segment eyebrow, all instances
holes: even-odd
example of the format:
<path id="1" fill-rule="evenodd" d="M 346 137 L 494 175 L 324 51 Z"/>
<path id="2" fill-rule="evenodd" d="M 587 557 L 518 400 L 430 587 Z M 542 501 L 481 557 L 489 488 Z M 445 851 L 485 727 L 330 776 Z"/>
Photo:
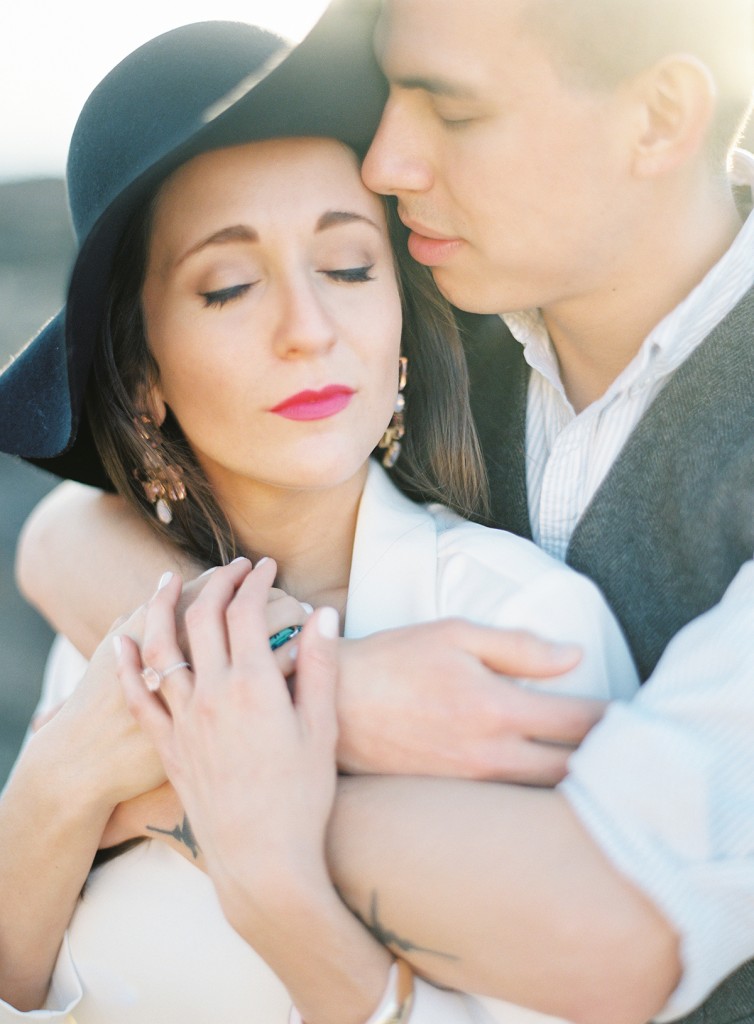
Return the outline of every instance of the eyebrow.
<path id="1" fill-rule="evenodd" d="M 390 83 L 406 90 L 421 90 L 436 96 L 452 99 L 469 100 L 475 98 L 476 94 L 472 88 L 439 76 L 399 76 L 390 79 Z"/>
<path id="2" fill-rule="evenodd" d="M 221 229 L 198 242 L 184 253 L 176 262 L 176 267 L 188 258 L 209 246 L 239 241 L 254 242 L 259 242 L 259 235 L 254 229 L 244 225 L 235 225 Z"/>
<path id="3" fill-rule="evenodd" d="M 248 226 L 239 224 L 223 228 L 203 239 L 184 253 L 177 262 L 176 266 L 182 263 L 191 256 L 212 245 L 220 245 L 239 241 L 244 242 L 255 243 L 259 242 L 259 235 L 256 230 Z M 366 216 L 354 212 L 333 210 L 326 212 L 319 217 L 315 226 L 315 234 L 344 224 L 355 223 L 365 223 L 381 233 L 381 229 L 379 225 Z"/>
<path id="4" fill-rule="evenodd" d="M 374 228 L 379 232 L 381 232 L 379 225 L 369 218 L 361 214 L 348 211 L 326 211 L 318 220 L 315 226 L 316 233 L 344 224 L 353 223 L 364 223 Z"/>

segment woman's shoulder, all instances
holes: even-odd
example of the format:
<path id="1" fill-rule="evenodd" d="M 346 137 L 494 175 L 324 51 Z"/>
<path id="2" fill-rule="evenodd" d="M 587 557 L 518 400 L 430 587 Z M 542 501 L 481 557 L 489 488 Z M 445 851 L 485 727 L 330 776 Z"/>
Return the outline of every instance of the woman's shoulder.
<path id="1" fill-rule="evenodd" d="M 440 615 L 460 615 L 482 623 L 512 628 L 530 629 L 554 639 L 566 639 L 569 630 L 574 628 L 574 616 L 590 619 L 610 617 L 603 595 L 593 581 L 542 550 L 532 541 L 508 532 L 465 521 L 442 507 L 432 506 L 427 508 L 437 525 L 437 585 L 438 611 Z M 558 623 L 564 624 L 566 636 L 560 637 Z"/>
<path id="2" fill-rule="evenodd" d="M 438 536 L 438 556 L 444 559 L 464 558 L 506 575 L 511 581 L 530 582 L 534 576 L 551 572 L 560 572 L 576 576 L 574 571 L 541 549 L 532 541 L 507 531 L 489 527 L 463 519 L 459 515 L 439 504 L 432 504 L 425 507 L 434 521 Z"/>

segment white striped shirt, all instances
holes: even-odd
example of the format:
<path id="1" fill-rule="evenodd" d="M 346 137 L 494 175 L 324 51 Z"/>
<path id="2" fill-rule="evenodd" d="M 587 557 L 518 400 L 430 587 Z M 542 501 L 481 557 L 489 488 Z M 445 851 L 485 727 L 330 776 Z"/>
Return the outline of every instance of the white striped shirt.
<path id="1" fill-rule="evenodd" d="M 585 826 L 611 861 L 653 899 L 680 935 L 684 977 L 659 1018 L 669 1020 L 692 1011 L 724 977 L 754 953 L 754 563 L 745 563 L 718 606 L 688 625 L 673 639 L 648 682 L 631 703 L 614 705 L 570 760 L 569 776 L 560 787 Z M 670 376 L 754 284 L 754 216 L 749 217 L 729 250 L 685 300 L 653 329 L 630 364 L 600 399 L 577 415 L 564 394 L 555 356 L 538 310 L 504 317 L 532 369 L 527 406 L 527 482 L 533 536 L 542 547 L 563 560 L 574 527 L 634 428 Z M 754 156 L 738 151 L 733 161 L 734 182 L 754 186 Z"/>

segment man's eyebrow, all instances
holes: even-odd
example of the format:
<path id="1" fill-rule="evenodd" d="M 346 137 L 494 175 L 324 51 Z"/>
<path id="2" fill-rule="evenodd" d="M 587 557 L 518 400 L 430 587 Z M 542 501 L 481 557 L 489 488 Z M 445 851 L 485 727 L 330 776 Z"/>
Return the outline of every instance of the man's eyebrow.
<path id="1" fill-rule="evenodd" d="M 319 217 L 315 226 L 315 232 L 320 232 L 343 224 L 354 223 L 364 223 L 372 227 L 381 232 L 380 226 L 372 220 L 364 215 L 349 211 L 343 211 L 333 210 L 326 212 Z"/>
<path id="2" fill-rule="evenodd" d="M 467 100 L 474 99 L 476 94 L 472 88 L 452 80 L 437 76 L 401 76 L 390 79 L 391 84 L 407 90 L 421 90 L 435 96 L 452 99 Z"/>
<path id="3" fill-rule="evenodd" d="M 211 245 L 221 244 L 238 241 L 259 242 L 259 236 L 255 229 L 248 226 L 239 224 L 220 229 L 197 243 L 180 256 L 176 262 L 176 266 L 180 265 L 184 260 Z"/>

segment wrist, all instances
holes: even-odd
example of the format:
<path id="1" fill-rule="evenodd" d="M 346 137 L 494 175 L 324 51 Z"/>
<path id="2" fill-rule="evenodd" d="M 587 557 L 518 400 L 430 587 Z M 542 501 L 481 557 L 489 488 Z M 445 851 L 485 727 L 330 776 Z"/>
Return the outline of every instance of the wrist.
<path id="1" fill-rule="evenodd" d="M 408 1024 L 413 1004 L 413 972 L 409 964 L 404 960 L 396 958 L 390 969 L 386 986 L 379 1004 L 375 1010 L 364 1024 Z M 306 1024 L 296 1007 L 292 1006 L 289 1018 L 289 1024 Z"/>
<path id="2" fill-rule="evenodd" d="M 55 744 L 45 744 L 40 733 L 29 741 L 13 771 L 8 787 L 8 794 L 22 792 L 28 818 L 44 822 L 50 831 L 78 835 L 83 839 L 87 835 L 98 841 L 114 806 L 107 800 L 103 800 L 87 786 L 76 771 L 68 772 L 64 757 L 58 757 Z"/>
<path id="3" fill-rule="evenodd" d="M 363 1024 L 381 1002 L 393 957 L 343 903 L 327 875 L 323 883 L 314 880 L 312 875 L 291 877 L 287 873 L 272 884 L 269 877 L 255 880 L 254 893 L 234 894 L 223 888 L 221 903 L 230 923 L 267 963 L 287 988 L 292 1001 L 308 1024 Z"/>
<path id="4" fill-rule="evenodd" d="M 61 815 L 69 815 L 81 820 L 101 821 L 103 827 L 119 801 L 114 787 L 108 784 L 108 774 L 103 765 L 85 756 L 89 744 L 68 727 L 65 706 L 30 739 L 19 765 L 35 783 L 38 793 L 47 795 Z"/>
<path id="5" fill-rule="evenodd" d="M 304 922 L 329 915 L 337 904 L 343 905 L 332 885 L 324 858 L 289 858 L 283 850 L 277 857 L 270 843 L 269 858 L 262 861 L 246 855 L 240 864 L 234 864 L 226 859 L 219 863 L 209 852 L 208 868 L 226 915 L 237 930 L 252 936 L 269 921 L 279 920 Z M 297 927 L 300 935 L 302 925 Z"/>

